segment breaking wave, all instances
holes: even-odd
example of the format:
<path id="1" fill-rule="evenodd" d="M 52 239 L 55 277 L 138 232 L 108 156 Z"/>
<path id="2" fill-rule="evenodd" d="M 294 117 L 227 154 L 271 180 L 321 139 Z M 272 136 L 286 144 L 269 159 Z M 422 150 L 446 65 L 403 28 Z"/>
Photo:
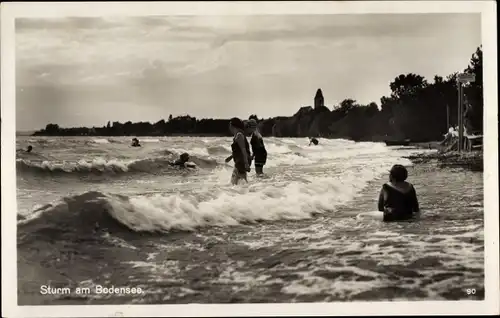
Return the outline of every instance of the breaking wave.
<path id="1" fill-rule="evenodd" d="M 266 221 L 307 219 L 323 213 L 335 213 L 337 208 L 353 199 L 367 184 L 387 168 L 379 165 L 378 169 L 363 169 L 344 174 L 341 178 L 335 175 L 311 179 L 305 178 L 296 181 L 268 184 L 259 182 L 235 188 L 212 184 L 194 192 L 174 193 L 123 195 L 91 191 L 78 195 L 63 198 L 58 202 L 37 208 L 20 223 L 30 234 L 34 231 L 52 229 L 56 231 L 90 231 L 96 227 L 110 230 L 125 229 L 135 232 L 193 231 L 202 227 L 229 226 Z"/>
<path id="2" fill-rule="evenodd" d="M 174 169 L 169 163 L 175 159 L 157 158 L 150 158 L 134 160 L 125 160 L 96 158 L 90 161 L 83 159 L 77 162 L 40 161 L 33 161 L 22 159 L 17 159 L 16 164 L 17 171 L 28 174 L 33 173 L 68 174 L 119 174 L 136 172 L 147 173 L 156 173 L 164 171 L 168 169 Z M 199 168 L 214 168 L 218 165 L 215 160 L 202 158 L 192 157 L 191 161 L 195 163 Z"/>

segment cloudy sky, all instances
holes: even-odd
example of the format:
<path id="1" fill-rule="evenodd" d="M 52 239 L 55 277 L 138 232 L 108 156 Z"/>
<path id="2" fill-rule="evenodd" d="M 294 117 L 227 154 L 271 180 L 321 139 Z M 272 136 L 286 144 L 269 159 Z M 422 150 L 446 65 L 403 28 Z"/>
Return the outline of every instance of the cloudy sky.
<path id="1" fill-rule="evenodd" d="M 172 115 L 189 114 L 196 117 L 229 118 L 235 116 L 247 117 L 254 112 L 260 117 L 294 114 L 301 106 L 311 105 L 316 88 L 322 88 L 326 105 L 330 107 L 346 98 L 352 98 L 364 103 L 380 101 L 380 97 L 389 94 L 389 82 L 401 73 L 414 72 L 431 79 L 436 74 L 444 76 L 466 67 L 472 54 L 481 43 L 480 16 L 476 14 L 423 14 L 359 15 L 218 16 L 187 16 L 118 18 L 16 19 L 16 34 L 17 130 L 40 129 L 50 122 L 65 126 L 102 126 L 108 121 L 157 121 Z"/>

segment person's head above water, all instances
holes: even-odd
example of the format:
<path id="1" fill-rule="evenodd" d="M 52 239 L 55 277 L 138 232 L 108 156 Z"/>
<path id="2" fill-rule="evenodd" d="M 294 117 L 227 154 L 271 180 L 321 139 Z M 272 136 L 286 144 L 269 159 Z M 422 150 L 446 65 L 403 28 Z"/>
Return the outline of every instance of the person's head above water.
<path id="1" fill-rule="evenodd" d="M 139 140 L 137 138 L 133 138 L 132 141 L 132 146 L 140 146 Z"/>
<path id="2" fill-rule="evenodd" d="M 254 119 L 250 119 L 246 121 L 246 128 L 251 132 L 255 131 L 257 128 L 257 121 Z"/>
<path id="3" fill-rule="evenodd" d="M 31 145 L 29 145 L 26 150 L 26 152 L 31 152 L 33 148 Z"/>
<path id="4" fill-rule="evenodd" d="M 389 173 L 389 180 L 392 182 L 401 182 L 406 181 L 406 180 L 408 176 L 408 172 L 406 168 L 402 165 L 396 164 L 391 169 Z"/>
<path id="5" fill-rule="evenodd" d="M 188 153 L 183 153 L 180 155 L 180 159 L 184 162 L 185 162 L 189 161 L 190 157 Z"/>
<path id="6" fill-rule="evenodd" d="M 232 133 L 234 133 L 238 130 L 244 130 L 245 128 L 245 126 L 242 120 L 238 118 L 234 117 L 235 118 L 231 118 L 229 122 L 229 127 Z"/>

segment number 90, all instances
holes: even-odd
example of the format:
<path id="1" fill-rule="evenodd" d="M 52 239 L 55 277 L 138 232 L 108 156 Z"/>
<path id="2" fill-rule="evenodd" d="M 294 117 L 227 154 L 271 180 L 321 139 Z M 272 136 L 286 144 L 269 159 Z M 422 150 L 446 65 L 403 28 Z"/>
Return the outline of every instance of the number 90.
<path id="1" fill-rule="evenodd" d="M 470 289 L 466 289 L 467 296 L 468 295 L 472 295 L 476 294 L 476 289 L 472 289 L 474 288 Z"/>

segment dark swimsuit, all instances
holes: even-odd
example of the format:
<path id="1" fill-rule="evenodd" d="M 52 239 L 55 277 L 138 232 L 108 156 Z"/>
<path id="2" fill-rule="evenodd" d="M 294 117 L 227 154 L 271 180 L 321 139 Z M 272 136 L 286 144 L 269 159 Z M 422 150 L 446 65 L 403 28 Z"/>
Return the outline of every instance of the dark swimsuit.
<path id="1" fill-rule="evenodd" d="M 408 220 L 413 217 L 413 213 L 419 211 L 419 204 L 416 195 L 415 189 L 411 185 L 411 189 L 407 192 L 402 192 L 398 190 L 387 184 L 383 184 L 383 189 L 387 194 L 387 198 L 385 201 L 382 193 L 381 193 L 378 204 L 378 210 L 384 212 L 383 220 L 386 222 Z"/>
<path id="2" fill-rule="evenodd" d="M 250 143 L 252 147 L 253 155 L 254 153 L 255 166 L 264 166 L 267 160 L 267 152 L 262 138 L 260 138 L 254 134 L 253 133 L 251 139 Z"/>
<path id="3" fill-rule="evenodd" d="M 236 140 L 236 135 L 233 139 L 233 143 L 231 144 L 232 154 L 233 159 L 235 164 L 235 168 L 237 169 L 239 173 L 246 173 L 245 164 L 243 161 L 243 155 L 241 151 L 240 147 Z M 250 164 L 250 159 L 251 161 L 250 152 L 250 147 L 246 137 L 242 134 L 244 138 L 247 155 L 247 157 L 249 161 L 249 166 Z M 236 134 L 237 136 L 240 132 Z"/>

